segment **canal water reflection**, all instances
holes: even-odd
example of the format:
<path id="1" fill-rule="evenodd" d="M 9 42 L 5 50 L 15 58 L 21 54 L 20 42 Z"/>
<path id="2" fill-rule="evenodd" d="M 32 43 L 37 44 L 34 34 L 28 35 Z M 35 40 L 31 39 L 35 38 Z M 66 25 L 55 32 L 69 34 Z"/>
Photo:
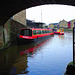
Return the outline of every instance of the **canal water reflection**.
<path id="1" fill-rule="evenodd" d="M 7 49 L 3 50 L 5 51 L 0 51 L 0 73 L 5 74 L 6 72 L 6 75 L 64 75 L 64 74 L 66 70 L 67 64 L 73 60 L 73 36 L 72 32 L 65 32 L 65 35 L 55 35 L 52 37 L 48 37 L 46 40 L 45 38 L 40 40 L 41 41 L 34 42 L 29 44 L 17 45 L 12 46 Z"/>

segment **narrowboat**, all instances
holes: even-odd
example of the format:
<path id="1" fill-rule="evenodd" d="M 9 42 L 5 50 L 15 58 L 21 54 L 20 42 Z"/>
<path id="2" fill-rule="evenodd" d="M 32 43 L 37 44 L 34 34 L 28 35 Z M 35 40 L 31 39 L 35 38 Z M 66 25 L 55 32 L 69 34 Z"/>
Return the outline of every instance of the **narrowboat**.
<path id="1" fill-rule="evenodd" d="M 18 40 L 31 41 L 35 40 L 36 39 L 48 36 L 53 35 L 54 35 L 54 33 L 52 29 L 45 29 L 33 28 L 28 28 L 30 29 L 26 28 L 27 29 L 23 28 L 22 28 L 20 32 L 20 33 L 17 38 L 18 38 Z"/>
<path id="2" fill-rule="evenodd" d="M 54 34 L 64 35 L 64 29 L 58 29 L 54 31 Z"/>

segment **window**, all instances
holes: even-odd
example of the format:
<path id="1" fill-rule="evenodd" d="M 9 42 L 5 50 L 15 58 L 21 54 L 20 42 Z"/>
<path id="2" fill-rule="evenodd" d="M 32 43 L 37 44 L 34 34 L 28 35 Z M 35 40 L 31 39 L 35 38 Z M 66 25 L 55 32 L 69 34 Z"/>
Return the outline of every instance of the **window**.
<path id="1" fill-rule="evenodd" d="M 39 30 L 39 34 L 41 34 L 41 30 Z"/>
<path id="2" fill-rule="evenodd" d="M 47 33 L 49 33 L 49 30 L 47 30 Z"/>
<path id="3" fill-rule="evenodd" d="M 66 22 L 65 23 L 66 25 Z"/>
<path id="4" fill-rule="evenodd" d="M 21 30 L 20 34 L 26 36 L 32 36 L 32 30 L 28 29 L 24 29 L 22 30 Z"/>
<path id="5" fill-rule="evenodd" d="M 36 30 L 36 34 L 39 34 L 38 30 Z"/>
<path id="6" fill-rule="evenodd" d="M 46 29 L 45 32 L 46 33 L 47 33 Z"/>
<path id="7" fill-rule="evenodd" d="M 63 24 L 63 22 L 60 23 Z"/>
<path id="8" fill-rule="evenodd" d="M 36 35 L 36 30 L 33 30 L 33 35 Z"/>
<path id="9" fill-rule="evenodd" d="M 63 26 L 66 27 L 66 25 Z"/>
<path id="10" fill-rule="evenodd" d="M 43 34 L 43 30 L 41 30 L 41 34 Z"/>
<path id="11" fill-rule="evenodd" d="M 23 35 L 24 35 L 24 30 L 21 30 L 20 34 Z"/>
<path id="12" fill-rule="evenodd" d="M 52 33 L 52 30 L 48 31 L 51 33 Z"/>
<path id="13" fill-rule="evenodd" d="M 42 30 L 43 35 L 44 34 L 44 30 Z"/>

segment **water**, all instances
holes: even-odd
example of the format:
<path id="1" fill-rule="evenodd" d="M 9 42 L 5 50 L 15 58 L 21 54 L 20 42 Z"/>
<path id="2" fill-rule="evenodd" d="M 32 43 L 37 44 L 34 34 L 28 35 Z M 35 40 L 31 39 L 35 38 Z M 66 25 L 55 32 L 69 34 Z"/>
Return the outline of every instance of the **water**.
<path id="1" fill-rule="evenodd" d="M 5 50 L 0 52 L 0 73 L 4 73 L 2 74 L 6 73 L 8 75 L 64 75 L 64 74 L 66 70 L 66 68 L 69 62 L 71 62 L 73 59 L 73 36 L 72 32 L 65 32 L 65 35 L 54 35 L 54 36 L 47 39 L 43 39 L 39 41 L 32 43 L 24 45 L 25 44 L 21 45 L 16 45 L 12 46 Z"/>

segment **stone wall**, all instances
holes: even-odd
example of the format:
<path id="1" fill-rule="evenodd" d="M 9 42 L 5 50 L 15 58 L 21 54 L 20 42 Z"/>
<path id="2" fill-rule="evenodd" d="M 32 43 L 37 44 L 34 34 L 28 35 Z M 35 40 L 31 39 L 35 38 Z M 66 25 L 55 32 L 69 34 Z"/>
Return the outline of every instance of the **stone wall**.
<path id="1" fill-rule="evenodd" d="M 9 22 L 10 21 L 7 21 L 4 26 L 4 33 L 5 43 L 9 43 L 7 42 L 10 41 L 10 37 L 9 34 L 10 36 L 9 29 L 9 25 L 10 27 Z"/>
<path id="2" fill-rule="evenodd" d="M 4 24 L 4 29 L 3 26 L 0 26 L 0 48 L 1 48 L 6 45 L 13 42 L 16 42 L 16 39 L 18 38 L 16 38 L 19 33 L 21 28 L 28 28 L 26 26 L 14 20 L 10 19 Z M 3 29 L 4 31 L 4 38 L 3 35 Z M 4 42 L 5 40 L 5 44 Z M 4 40 L 3 41 L 3 39 L 4 39 Z"/>
<path id="3" fill-rule="evenodd" d="M 0 49 L 3 45 L 3 26 L 0 26 Z"/>
<path id="4" fill-rule="evenodd" d="M 23 28 L 27 28 L 27 27 L 20 23 L 14 20 L 10 19 L 9 21 L 10 27 L 10 32 L 9 30 L 10 34 L 10 39 L 11 41 L 15 41 L 18 34 L 20 33 L 20 29 Z"/>
<path id="5" fill-rule="evenodd" d="M 13 19 L 21 23 L 26 26 L 26 10 L 22 10 L 24 11 L 21 11 L 13 16 Z"/>

